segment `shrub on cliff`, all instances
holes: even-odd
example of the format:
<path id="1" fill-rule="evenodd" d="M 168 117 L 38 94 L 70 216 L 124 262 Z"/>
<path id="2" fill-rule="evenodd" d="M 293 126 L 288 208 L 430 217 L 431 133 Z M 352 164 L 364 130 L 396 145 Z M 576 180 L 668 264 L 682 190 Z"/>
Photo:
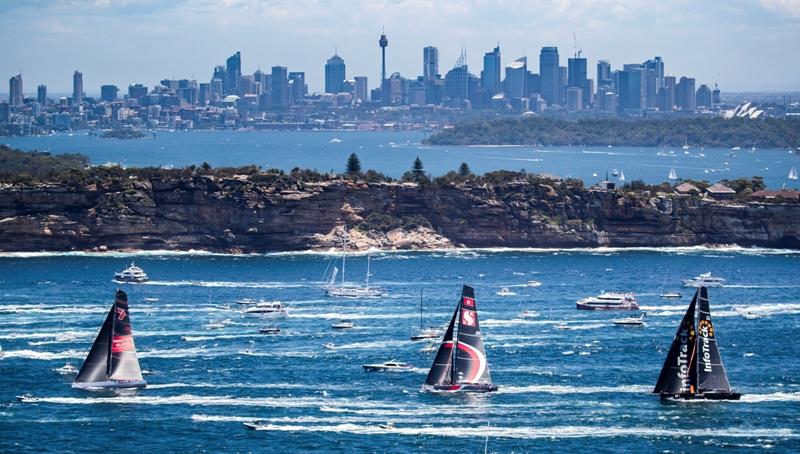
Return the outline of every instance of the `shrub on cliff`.
<path id="1" fill-rule="evenodd" d="M 24 175 L 31 181 L 55 180 L 60 175 L 69 171 L 86 169 L 89 165 L 89 158 L 80 154 L 67 154 L 51 155 L 50 153 L 34 151 L 28 152 L 12 149 L 4 145 L 0 145 L 0 181 L 10 182 Z"/>

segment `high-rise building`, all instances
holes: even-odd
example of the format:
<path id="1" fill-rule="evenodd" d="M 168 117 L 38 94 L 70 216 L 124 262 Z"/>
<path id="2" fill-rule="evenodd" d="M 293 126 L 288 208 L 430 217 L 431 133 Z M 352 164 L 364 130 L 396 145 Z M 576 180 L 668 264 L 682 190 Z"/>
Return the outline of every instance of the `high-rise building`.
<path id="1" fill-rule="evenodd" d="M 541 95 L 540 78 L 540 74 L 528 72 L 527 77 L 527 84 L 528 96 L 535 95 Z"/>
<path id="2" fill-rule="evenodd" d="M 707 109 L 712 107 L 712 92 L 710 88 L 705 84 L 701 84 L 699 88 L 697 89 L 695 98 L 696 100 L 696 108 L 705 108 Z"/>
<path id="3" fill-rule="evenodd" d="M 658 105 L 658 101 L 657 94 L 661 83 L 658 78 L 655 70 L 644 67 L 643 70 L 643 76 L 645 104 L 646 108 L 656 108 Z"/>
<path id="4" fill-rule="evenodd" d="M 368 80 L 366 76 L 354 76 L 354 82 L 355 86 L 353 95 L 355 100 L 362 102 L 368 101 Z"/>
<path id="5" fill-rule="evenodd" d="M 211 91 L 211 101 L 214 102 L 221 101 L 224 97 L 224 79 L 214 78 L 210 81 Z"/>
<path id="6" fill-rule="evenodd" d="M 664 64 L 660 56 L 657 56 L 652 59 L 646 61 L 644 65 L 646 69 L 654 71 L 655 75 L 655 86 L 654 91 L 658 91 L 663 85 L 663 81 L 665 73 L 664 70 Z"/>
<path id="7" fill-rule="evenodd" d="M 107 102 L 112 102 L 118 98 L 118 87 L 114 85 L 101 85 L 101 100 Z"/>
<path id="8" fill-rule="evenodd" d="M 128 94 L 129 98 L 140 100 L 148 95 L 148 88 L 141 84 L 137 83 L 135 84 L 130 84 L 128 90 Z"/>
<path id="9" fill-rule="evenodd" d="M 17 74 L 19 75 L 14 76 L 9 79 L 9 107 L 18 107 L 23 105 L 23 82 L 21 74 Z"/>
<path id="10" fill-rule="evenodd" d="M 481 84 L 483 88 L 491 97 L 501 91 L 501 55 L 499 45 L 490 52 L 485 53 L 483 59 L 483 69 L 481 73 Z"/>
<path id="11" fill-rule="evenodd" d="M 582 106 L 590 106 L 591 92 L 588 85 L 587 68 L 587 59 L 577 55 L 573 58 L 568 58 L 568 76 L 567 87 L 576 87 L 581 89 L 582 101 Z"/>
<path id="12" fill-rule="evenodd" d="M 290 104 L 299 104 L 307 94 L 305 79 L 305 72 L 289 72 L 288 77 L 290 85 Z"/>
<path id="13" fill-rule="evenodd" d="M 83 98 L 84 94 L 83 87 L 83 82 L 82 73 L 76 70 L 73 75 L 73 92 L 72 99 L 73 105 L 78 106 L 83 104 Z"/>
<path id="14" fill-rule="evenodd" d="M 47 89 L 46 85 L 42 84 L 37 86 L 37 101 L 40 105 L 44 106 L 48 104 L 47 97 Z"/>
<path id="15" fill-rule="evenodd" d="M 464 101 L 469 99 L 469 80 L 470 76 L 466 62 L 466 56 L 463 51 L 455 66 L 446 74 L 443 89 L 443 96 L 451 106 L 461 106 Z"/>
<path id="16" fill-rule="evenodd" d="M 568 68 L 560 65 L 559 70 L 559 89 L 558 87 L 560 98 L 560 105 L 564 105 L 566 97 L 566 90 L 568 79 Z"/>
<path id="17" fill-rule="evenodd" d="M 240 83 L 240 79 L 242 74 L 241 67 L 241 55 L 239 50 L 226 60 L 226 64 L 224 76 L 224 95 L 244 95 L 239 91 Z"/>
<path id="18" fill-rule="evenodd" d="M 582 88 L 575 86 L 571 86 L 566 88 L 566 101 L 565 106 L 568 112 L 579 112 L 583 110 L 583 101 Z"/>
<path id="19" fill-rule="evenodd" d="M 343 85 L 346 78 L 346 68 L 344 60 L 339 56 L 335 54 L 335 55 L 328 59 L 325 66 L 325 93 L 331 93 L 336 94 L 343 91 Z"/>
<path id="20" fill-rule="evenodd" d="M 680 110 L 694 111 L 696 107 L 696 98 L 695 79 L 682 76 L 676 86 L 676 104 Z"/>
<path id="21" fill-rule="evenodd" d="M 504 93 L 507 98 L 524 98 L 528 97 L 527 80 L 528 71 L 527 70 L 527 57 L 522 57 L 504 66 L 505 70 Z"/>
<path id="22" fill-rule="evenodd" d="M 611 67 L 610 63 L 606 60 L 599 60 L 597 63 L 597 80 L 598 92 L 601 87 L 613 86 L 613 80 L 611 72 Z"/>
<path id="23" fill-rule="evenodd" d="M 644 93 L 643 68 L 639 65 L 624 65 L 623 70 L 617 72 L 618 80 L 618 108 L 621 114 L 637 114 L 641 113 L 645 106 Z"/>
<path id="24" fill-rule="evenodd" d="M 432 46 L 428 46 L 423 49 L 423 82 L 428 83 L 436 80 L 438 72 L 438 61 L 439 63 L 438 49 Z"/>
<path id="25" fill-rule="evenodd" d="M 288 109 L 290 101 L 289 95 L 288 70 L 286 67 L 278 66 L 273 66 L 271 73 L 271 108 L 277 110 Z"/>
<path id="26" fill-rule="evenodd" d="M 675 98 L 676 80 L 674 76 L 665 76 L 663 82 L 662 86 L 659 90 L 658 97 L 658 109 L 662 112 L 673 112 L 675 105 Z"/>
<path id="27" fill-rule="evenodd" d="M 715 83 L 715 87 L 713 91 L 712 92 L 712 107 L 718 107 L 721 103 L 721 94 L 716 82 Z"/>
<path id="28" fill-rule="evenodd" d="M 198 91 L 198 105 L 205 106 L 211 103 L 211 83 L 200 83 Z"/>
<path id="29" fill-rule="evenodd" d="M 559 57 L 557 47 L 542 47 L 540 54 L 540 85 L 542 97 L 547 101 L 548 105 L 561 105 L 561 96 L 559 87 L 560 83 Z"/>

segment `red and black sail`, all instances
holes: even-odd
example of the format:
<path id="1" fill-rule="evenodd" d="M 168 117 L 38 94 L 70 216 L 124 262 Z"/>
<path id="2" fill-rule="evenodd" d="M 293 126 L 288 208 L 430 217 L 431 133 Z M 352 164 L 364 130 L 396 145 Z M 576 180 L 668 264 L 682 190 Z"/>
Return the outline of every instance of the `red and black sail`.
<path id="1" fill-rule="evenodd" d="M 695 309 L 697 304 L 699 289 L 691 302 L 678 328 L 656 384 L 653 393 L 668 394 L 695 393 L 697 388 L 697 379 L 695 371 L 696 353 Z"/>
<path id="2" fill-rule="evenodd" d="M 455 383 L 491 383 L 488 364 L 482 339 L 479 323 L 474 291 L 472 287 L 464 285 L 462 291 L 461 301 L 459 305 L 458 322 L 458 330 L 456 340 L 455 360 L 453 370 L 453 378 Z"/>
<path id="3" fill-rule="evenodd" d="M 698 391 L 705 392 L 711 391 L 720 392 L 730 392 L 731 388 L 719 352 L 713 324 L 711 320 L 708 292 L 705 287 L 698 288 L 699 299 L 697 309 L 697 361 Z"/>
<path id="4" fill-rule="evenodd" d="M 439 385 L 452 384 L 451 377 L 452 375 L 451 370 L 453 362 L 453 342 L 456 318 L 459 312 L 460 304 L 457 306 L 442 340 L 442 343 L 438 350 L 432 366 L 426 379 L 425 384 L 430 386 Z"/>

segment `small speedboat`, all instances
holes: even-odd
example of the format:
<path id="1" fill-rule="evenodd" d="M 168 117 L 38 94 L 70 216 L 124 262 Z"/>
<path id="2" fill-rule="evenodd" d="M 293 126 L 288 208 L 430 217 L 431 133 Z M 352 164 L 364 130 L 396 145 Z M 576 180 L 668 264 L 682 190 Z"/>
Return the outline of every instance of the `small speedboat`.
<path id="1" fill-rule="evenodd" d="M 115 273 L 114 280 L 120 282 L 135 283 L 139 283 L 147 281 L 149 279 L 146 273 L 141 268 L 137 266 L 132 262 L 130 266 L 124 270 L 120 272 Z"/>
<path id="2" fill-rule="evenodd" d="M 527 282 L 527 286 L 530 287 L 538 287 L 542 285 L 543 284 L 539 281 L 535 280 L 530 280 Z"/>
<path id="3" fill-rule="evenodd" d="M 684 286 L 689 287 L 720 287 L 725 283 L 725 279 L 720 277 L 715 277 L 711 275 L 711 272 L 707 272 L 693 278 L 682 280 Z"/>
<path id="4" fill-rule="evenodd" d="M 348 320 L 340 320 L 340 321 L 331 325 L 332 329 L 350 329 L 354 328 L 354 325 L 352 321 Z"/>
<path id="5" fill-rule="evenodd" d="M 441 330 L 434 328 L 421 329 L 417 334 L 411 336 L 410 339 L 415 341 L 417 340 L 434 339 L 438 339 L 441 334 Z"/>
<path id="6" fill-rule="evenodd" d="M 663 299 L 678 299 L 683 298 L 681 294 L 677 292 L 663 292 L 659 294 L 659 297 Z"/>
<path id="7" fill-rule="evenodd" d="M 335 349 L 335 345 L 333 343 L 329 342 L 323 345 L 324 348 L 328 350 L 333 350 Z"/>
<path id="8" fill-rule="evenodd" d="M 39 400 L 41 399 L 35 397 L 31 394 L 30 393 L 26 393 L 21 395 L 16 396 L 17 400 L 24 403 L 33 403 L 41 401 Z"/>
<path id="9" fill-rule="evenodd" d="M 379 428 L 387 430 L 390 430 L 395 428 L 395 426 L 393 422 L 385 422 L 387 423 L 379 424 L 378 426 Z"/>
<path id="10" fill-rule="evenodd" d="M 378 364 L 367 364 L 362 366 L 365 371 L 406 371 L 411 369 L 413 367 L 411 365 L 406 363 L 393 360 Z"/>
<path id="11" fill-rule="evenodd" d="M 644 319 L 645 314 L 646 313 L 642 312 L 639 317 L 631 317 L 615 319 L 613 321 L 614 324 L 620 326 L 646 326 Z"/>
<path id="12" fill-rule="evenodd" d="M 534 318 L 539 316 L 540 315 L 538 311 L 532 310 L 523 310 L 519 315 L 520 318 Z"/>
<path id="13" fill-rule="evenodd" d="M 501 288 L 497 293 L 496 291 L 496 295 L 501 296 L 512 296 L 516 295 L 516 293 L 511 291 L 507 287 L 506 287 Z"/>
<path id="14" fill-rule="evenodd" d="M 208 323 L 203 325 L 203 329 L 206 330 L 212 330 L 225 328 L 226 326 L 227 325 L 222 322 L 210 322 Z"/>
<path id="15" fill-rule="evenodd" d="M 243 423 L 244 427 L 250 430 L 264 430 L 268 427 L 265 424 L 259 421 L 253 421 L 251 422 L 245 422 Z"/>
<path id="16" fill-rule="evenodd" d="M 51 369 L 56 373 L 60 375 L 74 375 L 78 373 L 78 369 L 68 360 L 63 366 L 57 368 Z"/>
<path id="17" fill-rule="evenodd" d="M 265 326 L 267 327 L 262 327 L 259 329 L 259 333 L 264 334 L 279 334 L 281 331 L 279 327 L 277 326 Z"/>

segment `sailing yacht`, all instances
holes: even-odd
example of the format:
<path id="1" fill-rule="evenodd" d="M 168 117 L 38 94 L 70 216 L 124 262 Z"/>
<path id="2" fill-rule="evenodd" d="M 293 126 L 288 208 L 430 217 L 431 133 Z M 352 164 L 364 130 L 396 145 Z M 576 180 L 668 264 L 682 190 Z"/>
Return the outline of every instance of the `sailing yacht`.
<path id="1" fill-rule="evenodd" d="M 335 266 L 326 287 L 326 295 L 332 297 L 355 298 L 375 298 L 385 296 L 386 292 L 379 287 L 370 287 L 369 280 L 371 275 L 370 271 L 371 249 L 368 251 L 367 260 L 367 270 L 365 280 L 365 285 L 361 286 L 357 284 L 349 283 L 345 281 L 347 244 L 347 235 L 346 232 L 343 241 L 342 270 L 341 282 L 338 286 L 335 282 L 339 269 Z"/>
<path id="2" fill-rule="evenodd" d="M 792 180 L 798 180 L 798 174 L 797 170 L 795 166 L 792 166 L 789 173 L 787 177 L 787 179 Z"/>
<path id="3" fill-rule="evenodd" d="M 678 179 L 677 174 L 674 167 L 670 169 L 670 171 L 668 177 L 669 180 L 673 180 L 673 181 Z"/>
<path id="4" fill-rule="evenodd" d="M 660 395 L 661 400 L 739 400 L 742 394 L 732 391 L 721 358 L 716 339 L 716 332 L 711 320 L 707 287 L 700 286 L 697 290 L 677 330 L 653 392 Z M 696 315 L 698 320 L 695 325 Z"/>
<path id="5" fill-rule="evenodd" d="M 618 180 L 622 182 L 626 181 L 624 173 L 621 169 L 619 172 Z"/>
<path id="6" fill-rule="evenodd" d="M 464 284 L 461 297 L 449 324 L 423 387 L 423 391 L 440 392 L 490 392 L 495 391 L 499 388 L 491 382 L 490 372 L 479 325 L 476 303 L 474 296 L 474 289 Z"/>
<path id="7" fill-rule="evenodd" d="M 423 309 L 422 288 L 420 291 L 420 325 L 419 330 L 416 334 L 411 336 L 410 339 L 414 341 L 420 340 L 431 339 L 436 339 L 441 335 L 440 329 L 433 327 L 423 328 Z"/>
<path id="8" fill-rule="evenodd" d="M 142 388 L 146 386 L 146 382 L 143 378 L 135 348 L 130 319 L 127 294 L 121 290 L 117 290 L 114 302 L 72 386 L 74 388 Z"/>

